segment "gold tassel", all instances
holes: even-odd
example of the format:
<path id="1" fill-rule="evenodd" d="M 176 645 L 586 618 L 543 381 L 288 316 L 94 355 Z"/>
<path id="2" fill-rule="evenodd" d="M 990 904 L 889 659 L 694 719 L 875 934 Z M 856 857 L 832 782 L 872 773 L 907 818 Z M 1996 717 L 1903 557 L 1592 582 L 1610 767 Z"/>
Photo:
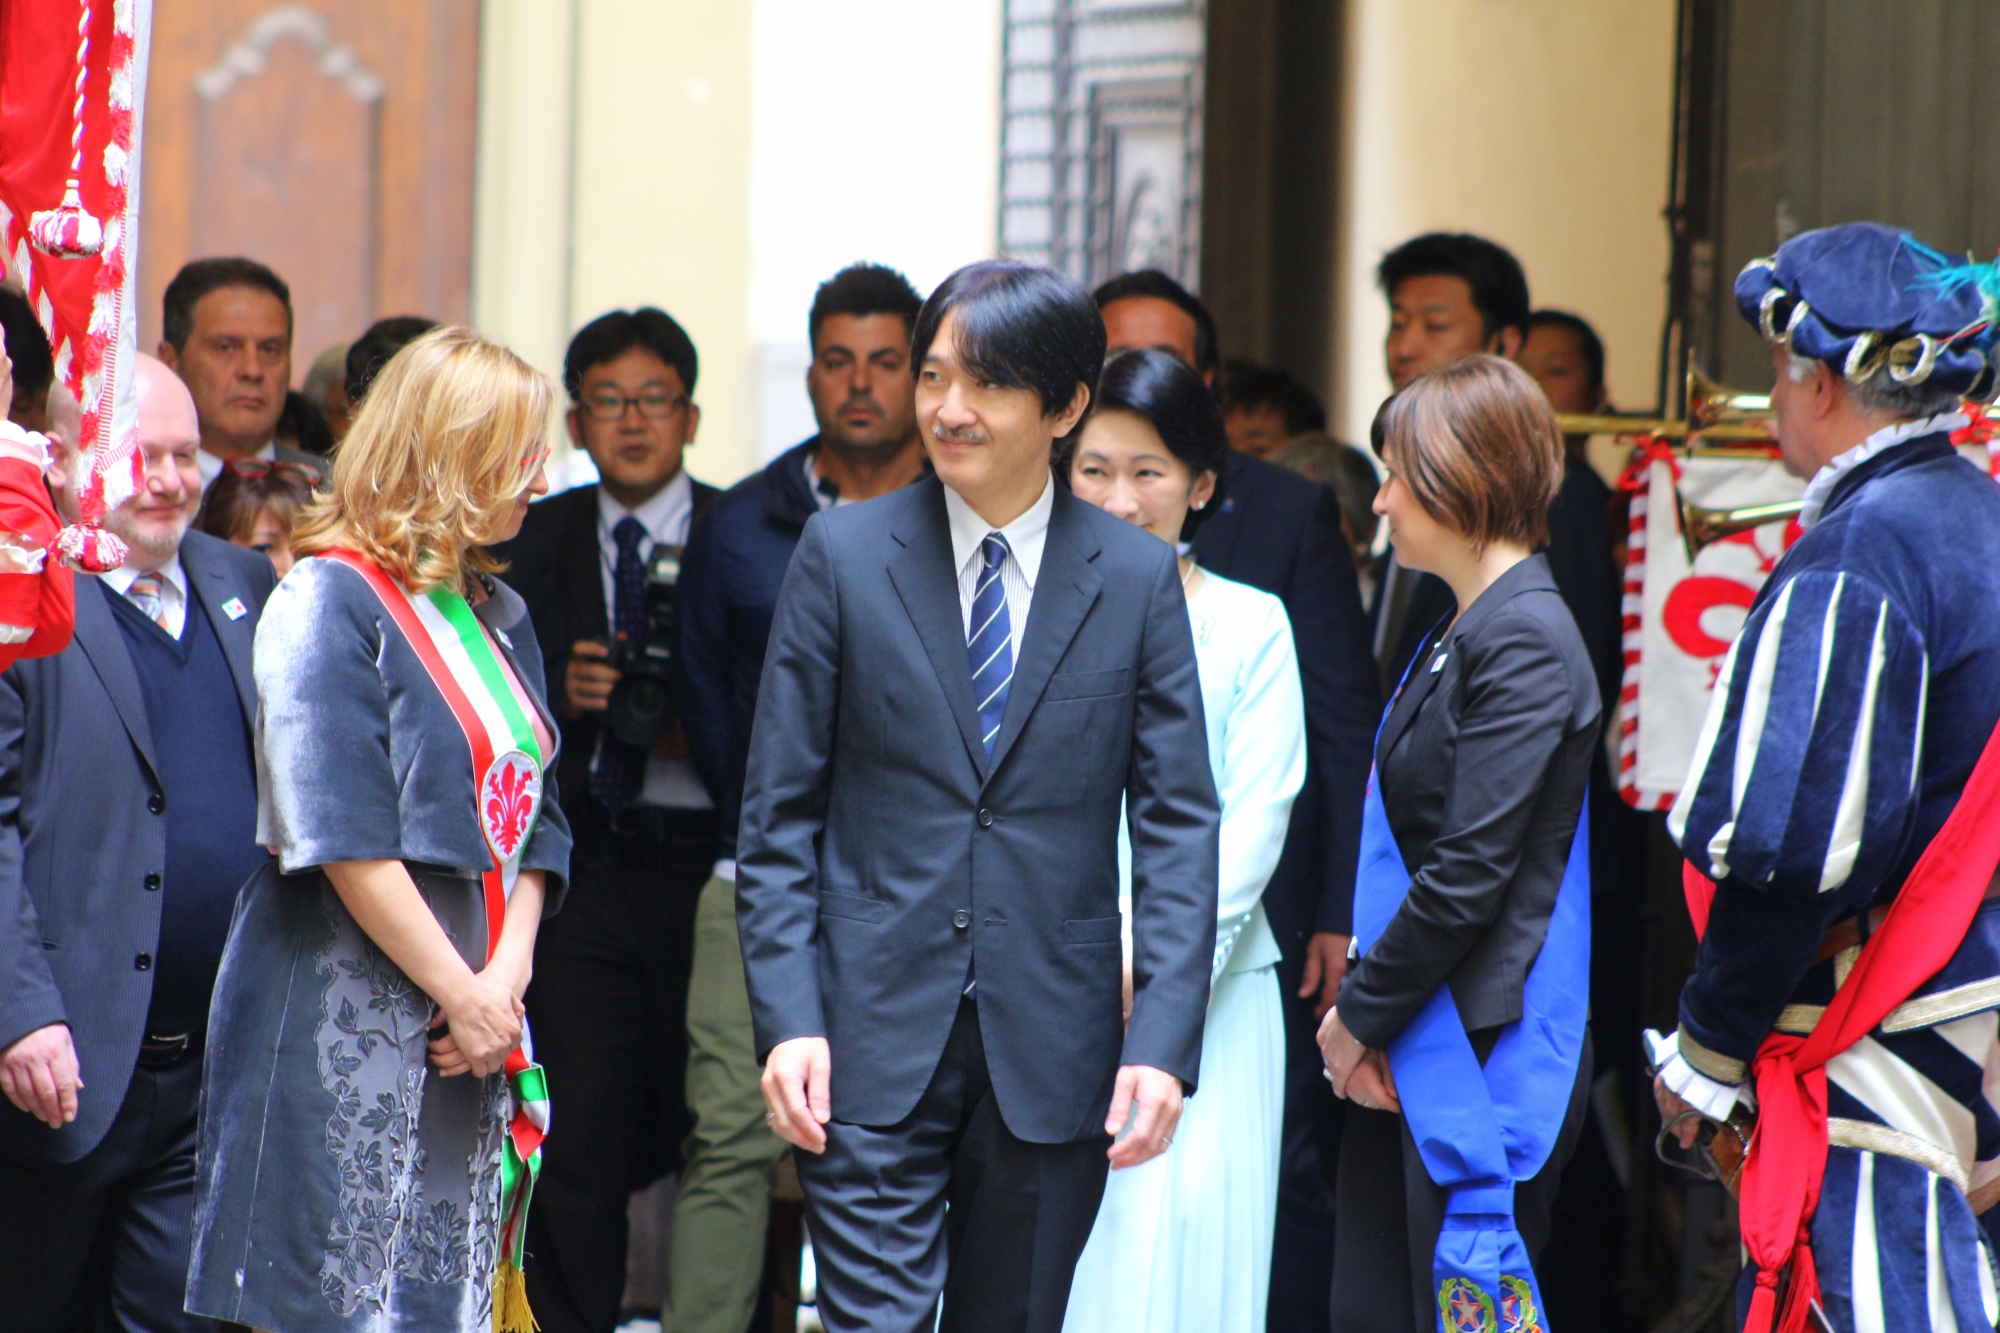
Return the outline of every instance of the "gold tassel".
<path id="1" fill-rule="evenodd" d="M 502 1259 L 497 1267 L 494 1279 L 492 1301 L 494 1333 L 540 1333 L 540 1326 L 533 1315 L 528 1301 L 523 1270 L 510 1260 Z"/>

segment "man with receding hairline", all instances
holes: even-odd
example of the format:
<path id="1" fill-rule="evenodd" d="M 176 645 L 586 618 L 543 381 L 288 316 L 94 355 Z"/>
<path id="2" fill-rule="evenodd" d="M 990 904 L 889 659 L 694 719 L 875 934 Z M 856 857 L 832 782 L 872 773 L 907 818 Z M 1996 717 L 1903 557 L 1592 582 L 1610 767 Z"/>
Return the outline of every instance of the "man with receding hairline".
<path id="1" fill-rule="evenodd" d="M 142 484 L 103 524 L 131 548 L 123 568 L 77 582 L 75 639 L 60 655 L 21 662 L 0 677 L 0 948 L 12 961 L 0 1011 L 0 1279 L 9 1333 L 63 1333 L 79 1327 L 213 1331 L 214 1322 L 182 1314 L 190 1244 L 196 1116 L 209 997 L 238 888 L 267 857 L 255 840 L 251 636 L 275 578 L 263 556 L 187 529 L 200 498 L 200 423 L 190 393 L 163 363 L 142 355 L 134 366 Z M 87 458 L 75 447 L 74 403 L 65 393 L 51 402 L 59 433 L 48 474 L 59 508 L 72 523 Z"/>

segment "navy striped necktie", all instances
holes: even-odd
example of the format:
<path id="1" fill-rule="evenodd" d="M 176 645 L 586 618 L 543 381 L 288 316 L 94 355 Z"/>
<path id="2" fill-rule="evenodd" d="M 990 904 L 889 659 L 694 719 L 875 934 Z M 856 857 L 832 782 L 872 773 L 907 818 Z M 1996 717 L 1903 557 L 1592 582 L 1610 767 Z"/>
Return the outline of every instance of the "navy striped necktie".
<path id="1" fill-rule="evenodd" d="M 972 606 L 967 647 L 973 687 L 986 756 L 990 759 L 1004 716 L 1014 661 L 1011 626 L 1001 568 L 1011 549 L 998 532 L 987 534 L 980 546 L 981 561 Z"/>

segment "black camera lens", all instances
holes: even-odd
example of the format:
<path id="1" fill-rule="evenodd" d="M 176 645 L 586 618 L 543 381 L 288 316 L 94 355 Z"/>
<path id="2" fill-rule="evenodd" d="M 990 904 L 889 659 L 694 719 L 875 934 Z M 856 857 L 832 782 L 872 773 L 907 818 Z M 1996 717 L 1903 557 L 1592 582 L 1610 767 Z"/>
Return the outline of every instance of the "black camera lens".
<path id="1" fill-rule="evenodd" d="M 682 547 L 663 543 L 656 545 L 648 562 L 644 630 L 640 637 L 620 639 L 611 645 L 610 665 L 621 674 L 608 700 L 605 727 L 620 742 L 647 749 L 669 736 L 677 719 L 674 661 L 677 644 L 677 593 Z"/>

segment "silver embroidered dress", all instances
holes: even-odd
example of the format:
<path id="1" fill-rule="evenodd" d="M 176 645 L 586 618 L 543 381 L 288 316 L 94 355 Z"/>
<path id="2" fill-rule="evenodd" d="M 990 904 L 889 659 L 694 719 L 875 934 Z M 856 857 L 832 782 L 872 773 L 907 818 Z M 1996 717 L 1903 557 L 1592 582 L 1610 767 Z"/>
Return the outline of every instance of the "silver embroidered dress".
<path id="1" fill-rule="evenodd" d="M 213 999 L 205 1067 L 189 1310 L 279 1333 L 489 1333 L 506 1095 L 501 1077 L 439 1076 L 426 1060 L 432 1001 L 361 932 L 318 867 L 333 861 L 401 859 L 461 956 L 478 970 L 489 948 L 479 870 L 490 863 L 475 806 L 471 753 L 459 723 L 409 643 L 359 573 L 329 559 L 300 562 L 272 595 L 256 638 L 260 839 L 279 852 L 240 894 Z M 542 660 L 521 599 L 496 581 L 475 612 L 547 724 Z M 554 797 L 553 756 L 548 756 L 544 804 L 520 865 L 547 872 L 551 913 L 561 899 L 571 839 Z"/>

